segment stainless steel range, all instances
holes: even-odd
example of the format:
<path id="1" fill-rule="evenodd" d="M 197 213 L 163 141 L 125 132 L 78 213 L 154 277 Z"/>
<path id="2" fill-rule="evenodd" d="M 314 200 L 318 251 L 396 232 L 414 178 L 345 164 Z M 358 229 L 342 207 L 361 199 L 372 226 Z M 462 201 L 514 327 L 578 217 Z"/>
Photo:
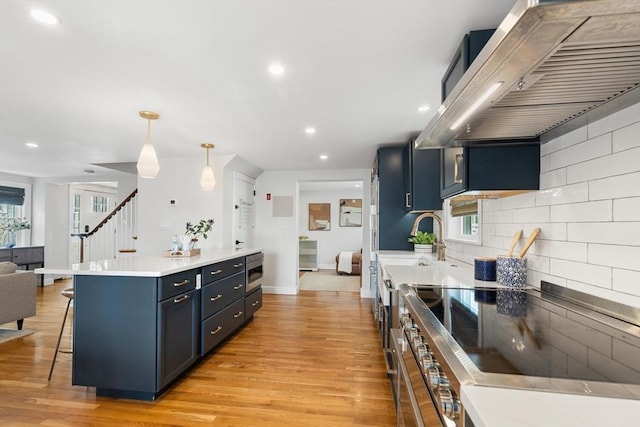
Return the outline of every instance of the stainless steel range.
<path id="1" fill-rule="evenodd" d="M 400 425 L 432 425 L 434 417 L 443 426 L 467 427 L 472 424 L 465 414 L 460 398 L 460 384 L 468 384 L 636 399 L 640 399 L 640 309 L 603 300 L 543 282 L 541 291 L 536 289 L 446 288 L 399 286 L 398 295 L 401 328 L 393 331 L 395 370 L 392 376 Z"/>

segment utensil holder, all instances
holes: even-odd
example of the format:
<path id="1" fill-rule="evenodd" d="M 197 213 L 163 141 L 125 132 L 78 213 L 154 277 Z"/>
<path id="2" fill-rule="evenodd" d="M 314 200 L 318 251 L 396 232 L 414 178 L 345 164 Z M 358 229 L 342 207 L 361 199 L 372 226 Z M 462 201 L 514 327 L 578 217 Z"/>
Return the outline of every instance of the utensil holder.
<path id="1" fill-rule="evenodd" d="M 490 281 L 496 281 L 496 258 L 479 257 L 474 259 L 474 274 L 475 280 Z"/>
<path id="2" fill-rule="evenodd" d="M 498 256 L 496 262 L 496 279 L 499 284 L 510 287 L 522 287 L 526 286 L 526 277 L 527 263 L 526 258 L 502 256 Z"/>

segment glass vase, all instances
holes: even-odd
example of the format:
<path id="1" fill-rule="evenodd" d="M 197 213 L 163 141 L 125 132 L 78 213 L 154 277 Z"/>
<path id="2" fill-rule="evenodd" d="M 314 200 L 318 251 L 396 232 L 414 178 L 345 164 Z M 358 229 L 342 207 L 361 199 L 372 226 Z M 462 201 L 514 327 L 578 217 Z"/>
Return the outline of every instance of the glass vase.
<path id="1" fill-rule="evenodd" d="M 3 248 L 12 248 L 16 243 L 16 231 L 4 230 L 1 236 L 0 241 L 0 247 Z"/>

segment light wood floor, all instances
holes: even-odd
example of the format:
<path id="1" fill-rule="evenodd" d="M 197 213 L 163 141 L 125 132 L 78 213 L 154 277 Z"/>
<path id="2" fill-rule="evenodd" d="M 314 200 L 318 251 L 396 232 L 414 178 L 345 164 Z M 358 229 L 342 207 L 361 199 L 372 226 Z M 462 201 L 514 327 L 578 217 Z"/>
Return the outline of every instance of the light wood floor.
<path id="1" fill-rule="evenodd" d="M 36 329 L 35 334 L 0 345 L 0 425 L 4 427 L 33 425 L 54 426 L 176 425 L 187 426 L 395 426 L 394 409 L 370 300 L 360 299 L 358 293 L 302 291 L 298 296 L 264 295 L 264 306 L 249 324 L 215 353 L 206 357 L 154 403 L 96 397 L 94 388 L 71 385 L 71 355 L 60 353 L 51 382 L 46 381 L 66 301 L 59 293 L 69 282 L 57 282 L 52 286 L 38 288 L 37 315 L 25 320 L 25 328 Z M 64 333 L 61 348 L 70 348 L 70 333 Z"/>

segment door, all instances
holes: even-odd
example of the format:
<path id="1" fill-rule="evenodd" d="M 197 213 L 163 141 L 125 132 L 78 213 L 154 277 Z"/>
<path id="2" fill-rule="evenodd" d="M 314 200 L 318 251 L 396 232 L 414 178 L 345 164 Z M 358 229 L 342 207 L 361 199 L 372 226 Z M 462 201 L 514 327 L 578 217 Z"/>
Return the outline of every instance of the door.
<path id="1" fill-rule="evenodd" d="M 234 212 L 233 216 L 232 239 L 232 245 L 236 248 L 244 248 L 253 247 L 253 243 L 255 223 L 255 179 L 254 179 L 234 171 L 233 188 Z"/>

